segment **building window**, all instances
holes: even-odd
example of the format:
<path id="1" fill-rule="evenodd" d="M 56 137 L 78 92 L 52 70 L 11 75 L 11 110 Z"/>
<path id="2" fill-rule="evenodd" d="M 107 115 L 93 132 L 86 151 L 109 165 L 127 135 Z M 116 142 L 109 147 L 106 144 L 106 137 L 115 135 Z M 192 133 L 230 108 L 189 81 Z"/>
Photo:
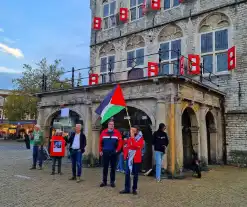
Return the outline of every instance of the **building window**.
<path id="1" fill-rule="evenodd" d="M 138 49 L 130 51 L 127 52 L 127 68 L 132 68 L 136 66 L 139 66 L 144 65 L 144 48 L 139 48 L 141 49 Z"/>
<path id="2" fill-rule="evenodd" d="M 144 2 L 144 0 L 130 0 L 130 7 L 131 21 L 133 21 L 139 19 L 143 17 L 143 10 L 142 6 Z"/>
<path id="3" fill-rule="evenodd" d="M 222 29 L 224 30 L 219 30 L 207 33 L 201 34 L 201 54 L 204 64 L 204 68 L 203 73 L 218 73 L 228 71 L 227 62 L 228 39 L 228 29 Z"/>
<path id="4" fill-rule="evenodd" d="M 161 60 L 161 64 L 159 73 L 162 75 L 167 74 L 165 75 L 172 74 L 177 74 L 178 62 L 178 57 L 180 56 L 181 52 L 181 39 L 177 39 L 179 40 L 168 41 L 170 42 L 165 42 L 160 44 L 161 54 L 160 56 Z"/>
<path id="5" fill-rule="evenodd" d="M 164 9 L 167 10 L 165 9 L 170 9 L 170 8 L 178 6 L 180 4 L 179 1 L 180 0 L 164 0 Z"/>
<path id="6" fill-rule="evenodd" d="M 1 109 L 0 112 L 0 119 L 4 118 L 2 117 L 3 115 L 3 113 Z"/>
<path id="7" fill-rule="evenodd" d="M 103 29 L 108 29 L 113 27 L 116 26 L 116 14 L 115 16 L 116 10 L 116 1 L 113 1 L 109 3 L 103 5 Z"/>
<path id="8" fill-rule="evenodd" d="M 101 83 L 106 83 L 107 81 L 107 79 L 109 72 L 113 72 L 115 68 L 115 57 L 113 54 L 112 56 L 102 57 L 101 60 L 100 69 Z"/>

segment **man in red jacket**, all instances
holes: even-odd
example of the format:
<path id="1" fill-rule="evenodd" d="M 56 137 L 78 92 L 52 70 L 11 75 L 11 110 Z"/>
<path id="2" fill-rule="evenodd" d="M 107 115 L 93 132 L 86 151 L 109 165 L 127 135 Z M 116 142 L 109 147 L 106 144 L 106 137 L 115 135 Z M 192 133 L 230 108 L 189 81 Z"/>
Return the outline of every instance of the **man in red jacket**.
<path id="1" fill-rule="evenodd" d="M 125 182 L 125 189 L 121 191 L 120 190 L 120 194 L 126 194 L 130 193 L 131 181 L 130 175 L 133 174 L 134 178 L 133 179 L 133 183 L 132 192 L 134 195 L 138 195 L 137 194 L 138 174 L 140 169 L 140 165 L 142 161 L 142 149 L 144 145 L 144 139 L 142 133 L 138 128 L 139 127 L 132 127 L 130 131 L 130 137 L 127 142 L 127 149 L 126 147 L 127 152 L 123 154 L 125 155 L 124 159 L 126 160 Z"/>
<path id="2" fill-rule="evenodd" d="M 103 156 L 103 181 L 100 185 L 100 187 L 104 187 L 107 185 L 107 181 L 109 164 L 111 165 L 111 171 L 110 175 L 111 187 L 115 187 L 115 175 L 116 171 L 117 153 L 121 150 L 122 146 L 122 138 L 121 134 L 118 130 L 114 129 L 114 122 L 115 121 L 111 120 L 108 123 L 108 128 L 102 131 L 100 136 L 100 140 L 99 147 L 100 156 Z"/>

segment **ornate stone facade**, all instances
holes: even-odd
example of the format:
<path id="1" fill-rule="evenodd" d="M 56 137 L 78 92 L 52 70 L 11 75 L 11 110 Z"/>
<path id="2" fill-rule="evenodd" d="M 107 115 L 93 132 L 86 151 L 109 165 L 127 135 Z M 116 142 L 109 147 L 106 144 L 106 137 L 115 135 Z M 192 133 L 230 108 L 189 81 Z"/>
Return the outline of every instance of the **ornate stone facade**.
<path id="1" fill-rule="evenodd" d="M 246 23 L 247 17 L 247 3 L 243 0 L 217 0 L 213 1 L 209 0 L 197 0 L 185 1 L 177 6 L 168 9 L 164 9 L 165 0 L 161 0 L 161 10 L 156 12 L 150 12 L 143 17 L 133 21 L 129 20 L 127 23 L 115 26 L 108 29 L 95 32 L 92 29 L 91 38 L 91 65 L 100 65 L 100 59 L 97 59 L 99 52 L 99 48 L 104 44 L 109 42 L 117 48 L 116 53 L 116 62 L 115 72 L 125 71 L 127 67 L 126 61 L 120 61 L 127 59 L 127 43 L 136 36 L 142 37 L 145 41 L 140 45 L 145 45 L 145 55 L 151 55 L 145 57 L 143 69 L 146 76 L 147 74 L 146 69 L 147 61 L 158 62 L 158 51 L 161 43 L 179 38 L 181 39 L 181 54 L 186 56 L 191 53 L 201 54 L 201 35 L 207 33 L 218 31 L 224 29 L 228 29 L 228 48 L 236 45 L 237 51 L 237 66 L 236 70 L 230 72 L 226 71 L 216 71 L 217 63 L 216 56 L 212 62 L 214 71 L 211 77 L 211 82 L 203 78 L 203 83 L 208 85 L 226 93 L 225 104 L 226 134 L 226 142 L 228 155 L 228 159 L 231 159 L 230 152 L 236 150 L 247 151 L 246 138 L 246 133 L 242 131 L 246 126 L 247 102 L 246 94 L 247 72 L 247 62 L 246 58 L 247 50 L 247 39 L 246 35 L 247 27 Z M 97 16 L 101 16 L 104 2 L 100 0 L 91 0 L 90 6 L 92 13 L 92 17 Z M 120 7 L 125 7 L 130 8 L 130 1 L 120 0 L 116 0 L 116 13 Z M 128 77 L 126 72 L 116 74 L 116 80 L 126 80 Z M 97 68 L 93 68 L 95 72 L 99 72 Z M 210 105 L 214 100 L 208 100 Z M 198 76 L 193 78 L 198 80 Z M 208 78 L 208 75 L 203 76 Z M 109 0 L 105 2 L 112 2 Z"/>

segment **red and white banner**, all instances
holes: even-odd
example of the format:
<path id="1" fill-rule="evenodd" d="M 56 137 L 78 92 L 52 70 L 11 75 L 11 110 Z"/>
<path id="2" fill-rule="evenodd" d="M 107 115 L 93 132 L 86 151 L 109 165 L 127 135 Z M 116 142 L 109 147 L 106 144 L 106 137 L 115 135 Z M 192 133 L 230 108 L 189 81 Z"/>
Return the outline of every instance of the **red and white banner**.
<path id="1" fill-rule="evenodd" d="M 151 2 L 151 6 L 152 10 L 160 10 L 161 8 L 161 0 L 151 0 L 152 4 Z"/>
<path id="2" fill-rule="evenodd" d="M 159 64 L 154 62 L 148 62 L 148 77 L 157 76 L 159 71 Z"/>
<path id="3" fill-rule="evenodd" d="M 98 84 L 99 79 L 99 75 L 95 73 L 91 73 L 93 74 L 89 74 L 89 85 L 94 85 Z"/>
<path id="4" fill-rule="evenodd" d="M 185 68 L 184 63 L 185 65 L 185 60 L 184 56 L 181 56 L 179 61 L 179 65 L 180 75 L 184 75 L 185 73 Z"/>
<path id="5" fill-rule="evenodd" d="M 100 17 L 94 17 L 93 22 L 93 29 L 96 30 L 101 30 L 102 20 Z"/>
<path id="6" fill-rule="evenodd" d="M 128 21 L 128 15 L 129 11 L 128 8 L 120 8 L 120 13 L 119 11 L 120 15 L 119 16 L 119 20 L 124 22 Z"/>
<path id="7" fill-rule="evenodd" d="M 236 47 L 234 46 L 228 50 L 228 70 L 232 70 L 236 68 Z"/>
<path id="8" fill-rule="evenodd" d="M 188 69 L 188 74 L 195 75 L 197 75 L 201 73 L 200 62 L 200 56 L 198 55 L 193 54 L 189 54 L 188 57 L 188 65 L 189 71 Z"/>

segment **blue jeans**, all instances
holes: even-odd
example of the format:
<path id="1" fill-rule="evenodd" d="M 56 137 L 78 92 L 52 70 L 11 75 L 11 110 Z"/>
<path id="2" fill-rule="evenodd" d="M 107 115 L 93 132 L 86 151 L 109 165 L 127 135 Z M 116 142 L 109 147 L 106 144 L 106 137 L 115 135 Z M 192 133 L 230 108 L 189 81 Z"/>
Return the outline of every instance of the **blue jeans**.
<path id="1" fill-rule="evenodd" d="M 73 177 L 76 177 L 76 167 L 77 169 L 77 176 L 79 177 L 81 176 L 82 166 L 82 153 L 79 149 L 79 151 L 74 151 L 70 154 L 72 163 L 72 171 Z"/>
<path id="2" fill-rule="evenodd" d="M 124 158 L 123 153 L 120 153 L 119 155 L 118 166 L 117 164 L 117 169 L 121 171 L 124 171 Z"/>
<path id="3" fill-rule="evenodd" d="M 36 167 L 37 161 L 38 159 L 39 163 L 39 167 L 42 167 L 43 159 L 43 148 L 42 146 L 40 150 L 39 147 L 40 146 L 33 146 L 33 167 Z"/>
<path id="4" fill-rule="evenodd" d="M 132 173 L 133 175 L 133 183 L 132 190 L 135 191 L 137 190 L 138 180 L 138 175 L 140 168 L 140 163 L 133 163 Z M 130 192 L 131 184 L 131 174 L 128 164 L 128 159 L 126 162 L 125 170 L 126 168 L 125 173 L 125 190 L 126 192 Z"/>
<path id="5" fill-rule="evenodd" d="M 156 179 L 159 180 L 160 180 L 161 176 L 161 167 L 163 162 L 164 154 L 164 153 L 159 151 L 155 151 L 155 155 L 156 169 Z"/>

